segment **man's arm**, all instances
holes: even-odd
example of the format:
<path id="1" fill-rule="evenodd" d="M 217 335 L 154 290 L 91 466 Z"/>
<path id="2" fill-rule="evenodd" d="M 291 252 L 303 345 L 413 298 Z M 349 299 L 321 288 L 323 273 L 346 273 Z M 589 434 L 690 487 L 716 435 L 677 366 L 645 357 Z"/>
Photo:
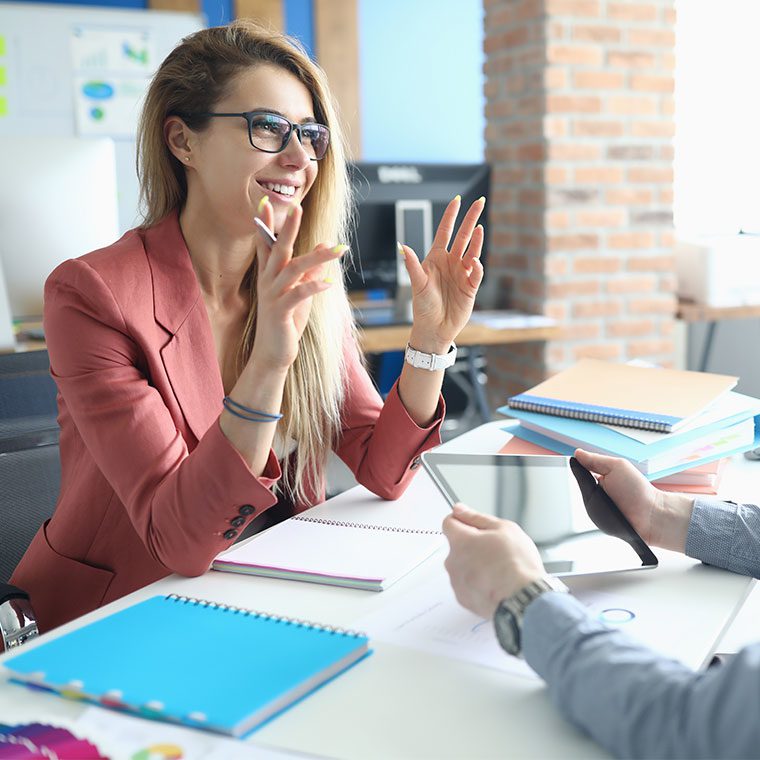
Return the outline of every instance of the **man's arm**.
<path id="1" fill-rule="evenodd" d="M 547 683 L 553 702 L 568 719 L 588 733 L 608 750 L 621 757 L 667 757 L 682 758 L 757 757 L 760 744 L 760 644 L 745 648 L 726 665 L 698 673 L 635 642 L 622 633 L 591 619 L 580 602 L 566 594 L 547 593 L 529 605 L 525 614 L 522 636 L 524 658 Z"/>
<path id="2" fill-rule="evenodd" d="M 708 564 L 760 579 L 760 507 L 752 504 L 737 504 L 716 499 L 695 498 L 687 535 L 685 553 Z"/>

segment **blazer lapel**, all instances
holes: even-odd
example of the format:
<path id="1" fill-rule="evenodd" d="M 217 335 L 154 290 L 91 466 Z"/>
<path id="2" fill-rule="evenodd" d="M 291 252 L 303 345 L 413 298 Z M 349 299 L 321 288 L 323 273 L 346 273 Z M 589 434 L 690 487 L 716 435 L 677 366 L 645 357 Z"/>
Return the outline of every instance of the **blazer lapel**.
<path id="1" fill-rule="evenodd" d="M 166 373 L 184 417 L 196 438 L 200 440 L 221 412 L 224 393 L 208 316 L 179 223 L 176 211 L 145 233 L 145 247 L 152 273 L 154 313 L 156 321 L 172 335 L 160 351 Z"/>

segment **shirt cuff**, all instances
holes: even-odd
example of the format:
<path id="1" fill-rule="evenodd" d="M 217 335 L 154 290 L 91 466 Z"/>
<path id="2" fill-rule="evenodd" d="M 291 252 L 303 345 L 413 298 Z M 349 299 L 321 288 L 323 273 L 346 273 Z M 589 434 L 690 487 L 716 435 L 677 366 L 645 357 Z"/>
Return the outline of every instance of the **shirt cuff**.
<path id="1" fill-rule="evenodd" d="M 692 514 L 688 529 L 685 551 L 686 555 L 699 560 L 707 564 L 725 567 L 727 559 L 731 554 L 734 530 L 739 505 L 717 499 L 695 498 Z"/>
<path id="2" fill-rule="evenodd" d="M 216 460 L 216 464 L 222 474 L 222 481 L 231 486 L 239 484 L 240 488 L 246 490 L 249 499 L 258 497 L 264 502 L 276 503 L 277 499 L 271 494 L 271 487 L 281 478 L 281 468 L 274 452 L 270 449 L 266 464 L 261 476 L 255 476 L 241 454 L 223 432 L 217 420 L 199 444 L 211 449 L 217 449 L 222 456 Z"/>
<path id="3" fill-rule="evenodd" d="M 439 394 L 439 398 L 437 406 L 430 424 L 424 427 L 419 426 L 411 417 L 408 411 L 400 397 L 398 390 L 398 379 L 392 387 L 387 396 L 385 401 L 385 405 L 391 407 L 397 406 L 401 409 L 399 413 L 404 421 L 403 424 L 411 427 L 420 432 L 432 432 L 438 429 L 442 423 L 445 415 L 445 403 L 442 394 Z"/>

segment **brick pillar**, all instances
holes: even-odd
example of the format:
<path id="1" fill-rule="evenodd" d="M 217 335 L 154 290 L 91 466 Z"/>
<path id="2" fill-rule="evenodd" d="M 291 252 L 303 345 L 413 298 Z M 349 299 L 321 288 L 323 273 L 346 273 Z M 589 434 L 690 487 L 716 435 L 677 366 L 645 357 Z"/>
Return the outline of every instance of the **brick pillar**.
<path id="1" fill-rule="evenodd" d="M 526 344 L 495 349 L 489 353 L 489 393 L 495 403 L 586 356 L 625 362 L 633 357 L 672 366 L 676 352 L 672 335 L 676 302 L 672 231 L 674 38 L 674 0 L 485 0 L 486 157 L 493 167 L 490 218 L 489 278 L 499 280 L 497 305 L 555 317 L 563 327 L 562 338 L 545 344 Z"/>

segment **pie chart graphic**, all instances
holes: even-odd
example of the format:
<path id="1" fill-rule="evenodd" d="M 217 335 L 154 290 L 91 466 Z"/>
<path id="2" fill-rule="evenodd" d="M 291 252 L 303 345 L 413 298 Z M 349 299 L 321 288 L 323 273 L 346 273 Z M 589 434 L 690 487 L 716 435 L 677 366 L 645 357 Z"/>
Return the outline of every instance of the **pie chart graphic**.
<path id="1" fill-rule="evenodd" d="M 131 760 L 180 760 L 184 757 L 182 748 L 175 744 L 170 744 L 154 744 L 139 751 L 133 754 Z"/>

